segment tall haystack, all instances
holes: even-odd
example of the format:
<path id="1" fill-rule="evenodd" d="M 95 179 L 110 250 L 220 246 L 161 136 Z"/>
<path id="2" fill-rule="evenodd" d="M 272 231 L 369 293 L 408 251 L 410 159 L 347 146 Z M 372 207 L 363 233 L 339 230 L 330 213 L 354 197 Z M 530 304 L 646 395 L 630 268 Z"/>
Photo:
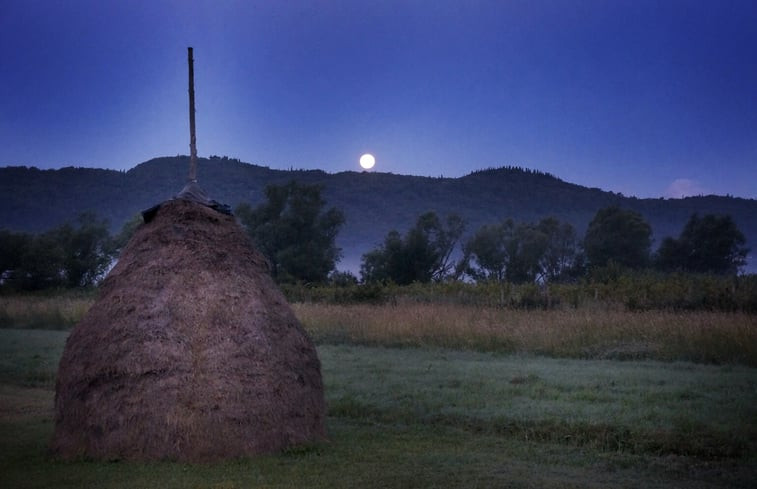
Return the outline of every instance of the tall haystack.
<path id="1" fill-rule="evenodd" d="M 59 367 L 55 400 L 56 420 L 52 451 L 65 458 L 204 461 L 247 456 L 323 439 L 325 411 L 320 365 L 314 346 L 267 272 L 265 259 L 252 246 L 234 218 L 191 200 L 177 199 L 163 203 L 129 241 L 117 264 L 101 286 L 98 300 L 69 336 Z"/>

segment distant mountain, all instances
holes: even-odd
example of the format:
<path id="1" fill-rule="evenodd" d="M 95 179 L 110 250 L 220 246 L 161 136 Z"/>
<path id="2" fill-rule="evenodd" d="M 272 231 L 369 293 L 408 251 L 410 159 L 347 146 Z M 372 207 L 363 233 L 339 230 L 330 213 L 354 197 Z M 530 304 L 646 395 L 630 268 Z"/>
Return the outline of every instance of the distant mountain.
<path id="1" fill-rule="evenodd" d="M 549 174 L 516 168 L 485 169 L 459 178 L 438 178 L 398 175 L 387 173 L 346 172 L 330 174 L 317 170 L 299 170 L 285 171 L 244 163 L 234 159 L 212 157 L 199 159 L 199 184 L 212 199 L 234 206 L 245 201 L 255 206 L 264 200 L 264 188 L 269 184 L 281 184 L 293 180 L 305 183 L 322 185 L 328 205 L 342 209 L 347 220 L 337 240 L 345 253 L 339 268 L 357 271 L 362 254 L 380 244 L 387 232 L 394 228 L 404 233 L 424 211 L 434 211 L 442 217 L 454 212 L 468 221 L 468 232 L 473 232 L 481 225 L 509 218 L 519 221 L 534 221 L 550 215 L 571 223 L 581 236 L 598 209 L 614 204 L 640 212 L 651 224 L 657 243 L 667 236 L 677 236 L 692 213 L 730 214 L 748 239 L 748 246 L 757 254 L 757 200 L 717 196 L 690 197 L 683 199 L 640 199 L 565 182 Z M 0 167 L 0 228 L 18 231 L 41 232 L 73 219 L 82 211 L 93 211 L 110 220 L 114 232 L 119 230 L 123 223 L 146 208 L 172 197 L 183 188 L 190 160 L 186 156 L 153 158 L 126 172 L 72 167 L 55 170 L 42 170 L 24 167 Z M 757 263 L 753 263 L 750 270 L 755 271 Z"/>

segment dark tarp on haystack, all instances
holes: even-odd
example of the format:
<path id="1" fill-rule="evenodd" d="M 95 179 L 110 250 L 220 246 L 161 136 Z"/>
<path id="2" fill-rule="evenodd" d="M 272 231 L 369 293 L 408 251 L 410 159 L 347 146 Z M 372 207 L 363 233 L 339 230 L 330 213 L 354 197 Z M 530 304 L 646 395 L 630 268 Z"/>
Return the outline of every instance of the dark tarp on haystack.
<path id="1" fill-rule="evenodd" d="M 199 203 L 227 215 L 233 215 L 230 206 L 219 202 L 209 198 L 199 186 L 196 181 L 190 181 L 185 186 L 180 193 L 173 198 Z M 142 212 L 144 222 L 147 223 L 151 221 L 157 213 L 162 204 L 158 204 Z"/>
<path id="2" fill-rule="evenodd" d="M 53 452 L 66 459 L 81 457 L 100 459 L 165 459 L 200 461 L 247 456 L 323 439 L 325 410 L 320 364 L 314 346 L 267 272 L 266 260 L 252 248 L 246 235 L 232 217 L 190 200 L 176 199 L 159 205 L 149 223 L 143 225 L 124 249 L 118 263 L 101 286 L 97 302 L 69 335 L 58 371 L 55 402 L 56 426 L 51 445 Z"/>

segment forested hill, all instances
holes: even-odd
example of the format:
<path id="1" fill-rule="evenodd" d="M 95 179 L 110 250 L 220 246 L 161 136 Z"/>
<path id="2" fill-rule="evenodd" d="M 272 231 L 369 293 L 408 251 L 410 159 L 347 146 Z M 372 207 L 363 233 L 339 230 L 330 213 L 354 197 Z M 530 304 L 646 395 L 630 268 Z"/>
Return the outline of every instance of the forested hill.
<path id="1" fill-rule="evenodd" d="M 481 226 L 510 217 L 517 221 L 533 221 L 550 215 L 572 223 L 581 235 L 598 209 L 613 204 L 639 211 L 652 226 L 657 243 L 667 236 L 677 236 L 692 213 L 730 214 L 747 237 L 749 247 L 757 252 L 757 200 L 715 196 L 694 197 L 682 199 L 639 199 L 565 182 L 549 174 L 515 168 L 482 170 L 460 178 L 430 178 L 383 173 L 347 172 L 331 174 L 320 171 L 282 171 L 245 163 L 230 158 L 199 159 L 199 184 L 213 199 L 233 206 L 245 202 L 256 205 L 263 200 L 265 186 L 272 183 L 280 184 L 293 180 L 305 183 L 322 185 L 328 205 L 342 209 L 347 220 L 337 240 L 345 255 L 340 268 L 358 269 L 361 254 L 381 243 L 388 230 L 395 229 L 404 232 L 422 212 L 434 211 L 442 217 L 454 212 L 467 220 L 469 233 Z M 83 211 L 93 211 L 109 220 L 115 232 L 126 221 L 144 209 L 170 198 L 182 189 L 188 170 L 188 156 L 155 158 L 126 172 L 81 168 L 50 170 L 21 167 L 0 168 L 0 228 L 16 231 L 41 232 L 73 219 Z"/>

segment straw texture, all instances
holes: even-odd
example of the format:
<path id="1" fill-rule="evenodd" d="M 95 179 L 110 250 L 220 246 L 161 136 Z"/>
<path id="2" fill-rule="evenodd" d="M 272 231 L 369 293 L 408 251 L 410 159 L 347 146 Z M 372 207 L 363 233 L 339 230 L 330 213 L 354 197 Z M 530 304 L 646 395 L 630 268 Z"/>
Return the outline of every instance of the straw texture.
<path id="1" fill-rule="evenodd" d="M 314 346 L 267 272 L 265 258 L 252 248 L 243 230 L 233 218 L 196 203 L 179 199 L 162 203 L 154 218 L 136 232 L 102 286 L 98 300 L 69 336 L 59 367 L 56 388 L 56 425 L 50 448 L 61 458 L 205 461 L 250 456 L 323 439 L 325 411 L 320 364 Z"/>

